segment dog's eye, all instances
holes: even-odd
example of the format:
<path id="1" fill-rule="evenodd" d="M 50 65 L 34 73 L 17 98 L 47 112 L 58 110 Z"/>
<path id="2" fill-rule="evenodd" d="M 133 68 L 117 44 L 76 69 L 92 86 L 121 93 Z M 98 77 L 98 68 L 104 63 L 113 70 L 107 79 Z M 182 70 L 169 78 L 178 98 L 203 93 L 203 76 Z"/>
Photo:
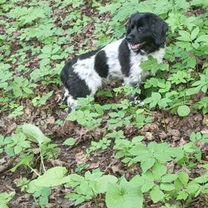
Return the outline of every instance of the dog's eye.
<path id="1" fill-rule="evenodd" d="M 135 25 L 131 25 L 131 29 L 134 29 Z"/>

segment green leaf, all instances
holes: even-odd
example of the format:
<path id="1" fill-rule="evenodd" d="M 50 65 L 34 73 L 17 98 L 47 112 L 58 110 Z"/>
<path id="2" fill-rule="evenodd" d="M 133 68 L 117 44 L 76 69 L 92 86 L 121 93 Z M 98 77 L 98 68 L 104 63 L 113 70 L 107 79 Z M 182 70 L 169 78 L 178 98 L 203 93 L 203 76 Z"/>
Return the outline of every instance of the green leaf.
<path id="1" fill-rule="evenodd" d="M 129 150 L 130 154 L 137 156 L 138 156 L 139 161 L 142 161 L 147 159 L 150 154 L 150 153 L 145 145 L 141 143 L 138 144 L 131 148 L 130 152 Z"/>
<path id="2" fill-rule="evenodd" d="M 109 184 L 106 195 L 105 201 L 108 208 L 142 208 L 143 206 L 143 196 L 141 192 L 142 191 L 137 188 L 139 187 L 134 187 L 134 186 L 127 182 L 126 183 L 124 187 L 124 183 L 122 186 L 120 186 L 116 184 Z"/>
<path id="3" fill-rule="evenodd" d="M 177 112 L 180 117 L 184 117 L 189 115 L 190 113 L 190 108 L 186 105 L 181 105 L 183 106 L 179 106 L 177 110 Z"/>
<path id="4" fill-rule="evenodd" d="M 110 175 L 106 175 L 102 176 L 102 177 L 98 179 L 96 186 L 96 193 L 105 193 L 107 191 L 108 185 L 109 184 L 117 184 L 115 183 L 119 180 L 114 176 Z"/>
<path id="5" fill-rule="evenodd" d="M 2 192 L 4 193 L 0 193 L 0 204 L 1 202 L 0 207 L 3 208 L 9 208 L 9 206 L 7 206 L 8 202 L 15 196 L 15 192 L 9 192 L 11 193 Z"/>
<path id="6" fill-rule="evenodd" d="M 179 31 L 179 35 L 181 35 L 176 39 L 183 41 L 191 41 L 191 39 L 190 34 L 186 31 Z"/>
<path id="7" fill-rule="evenodd" d="M 144 100 L 145 104 L 148 104 L 149 102 L 149 107 L 152 108 L 156 107 L 156 106 L 159 102 L 161 99 L 161 94 L 156 92 L 152 92 L 151 97 L 147 98 Z"/>
<path id="8" fill-rule="evenodd" d="M 152 188 L 154 185 L 154 181 L 150 179 L 145 178 L 147 179 L 143 181 L 143 184 L 141 189 L 143 193 L 148 192 L 151 188 L 152 190 Z"/>
<path id="9" fill-rule="evenodd" d="M 158 65 L 157 60 L 151 57 L 152 58 L 150 58 L 141 64 L 139 65 L 141 66 L 143 70 L 148 71 L 152 71 L 153 73 L 157 71 L 158 67 Z"/>
<path id="10" fill-rule="evenodd" d="M 199 177 L 195 178 L 194 182 L 195 180 L 195 182 L 200 184 L 204 184 L 208 182 L 208 174 L 204 174 L 206 175 L 203 175 Z"/>
<path id="11" fill-rule="evenodd" d="M 152 175 L 150 174 L 145 173 L 145 175 L 140 176 L 138 175 L 131 179 L 133 180 L 129 181 L 134 184 L 135 184 L 135 186 L 141 187 L 142 194 L 143 193 L 148 192 L 154 185 L 154 179 Z"/>
<path id="12" fill-rule="evenodd" d="M 141 167 L 143 171 L 144 172 L 145 172 L 151 168 L 155 163 L 155 159 L 153 158 L 149 158 L 146 160 L 141 162 Z"/>
<path id="13" fill-rule="evenodd" d="M 15 172 L 18 167 L 23 166 L 30 167 L 31 163 L 32 165 L 33 159 L 34 158 L 32 154 L 30 155 L 23 155 L 21 159 L 11 170 L 13 172 Z"/>
<path id="14" fill-rule="evenodd" d="M 167 191 L 171 191 L 175 189 L 175 188 L 174 184 L 161 184 L 160 187 L 161 190 Z"/>
<path id="15" fill-rule="evenodd" d="M 9 114 L 10 119 L 11 118 L 15 118 L 24 114 L 24 110 L 23 112 L 24 107 L 22 106 L 18 106 L 20 107 L 17 107 L 14 111 Z"/>
<path id="16" fill-rule="evenodd" d="M 65 176 L 66 172 L 67 174 L 67 169 L 64 167 L 53 167 L 46 171 L 45 173 L 29 183 L 28 192 L 30 193 L 34 193 L 37 188 L 40 187 L 53 187 L 64 184 L 65 183 L 70 181 L 71 179 L 70 174 L 69 176 Z"/>
<path id="17" fill-rule="evenodd" d="M 184 191 L 179 191 L 178 193 L 177 200 L 186 200 L 188 196 L 188 195 L 189 194 Z"/>
<path id="18" fill-rule="evenodd" d="M 194 181 L 193 181 L 189 183 L 188 184 L 186 189 L 189 194 L 195 195 L 198 191 L 200 189 L 200 185 L 198 184 Z"/>
<path id="19" fill-rule="evenodd" d="M 208 35 L 202 35 L 198 37 L 196 41 L 199 42 L 206 42 L 204 43 L 208 44 Z"/>
<path id="20" fill-rule="evenodd" d="M 76 139 L 72 138 L 69 138 L 65 140 L 63 144 L 68 146 L 72 146 L 76 143 Z"/>
<path id="21" fill-rule="evenodd" d="M 190 153 L 194 153 L 195 151 L 195 145 L 192 143 L 188 143 L 184 145 L 183 148 L 185 152 Z"/>
<path id="22" fill-rule="evenodd" d="M 162 164 L 157 162 L 157 164 L 156 162 L 152 169 L 153 176 L 155 180 L 160 180 L 162 176 L 166 174 L 167 170 L 167 167 L 166 166 Z"/>
<path id="23" fill-rule="evenodd" d="M 49 197 L 50 193 L 51 195 L 51 189 L 49 188 L 44 188 L 46 187 L 38 189 L 37 189 L 35 193 L 33 193 L 33 196 L 37 198 L 38 198 L 38 204 L 39 204 L 41 208 L 44 207 L 46 207 L 47 203 L 48 205 Z"/>
<path id="24" fill-rule="evenodd" d="M 164 194 L 160 189 L 159 186 L 153 186 L 155 187 L 151 190 L 150 195 L 151 198 L 154 203 L 156 203 L 163 200 L 165 195 Z"/>
<path id="25" fill-rule="evenodd" d="M 196 94 L 199 92 L 200 92 L 200 87 L 191 87 L 193 88 L 188 88 L 186 91 L 186 93 L 188 96 Z"/>
<path id="26" fill-rule="evenodd" d="M 167 174 L 163 176 L 161 182 L 164 183 L 168 183 L 172 182 L 176 180 L 178 176 L 177 174 Z"/>
<path id="27" fill-rule="evenodd" d="M 180 172 L 178 175 L 178 179 L 181 181 L 184 186 L 186 186 L 188 184 L 189 178 L 188 174 L 185 172 Z"/>
<path id="28" fill-rule="evenodd" d="M 25 124 L 21 126 L 22 132 L 28 137 L 32 140 L 39 143 L 40 146 L 43 143 L 47 143 L 51 140 L 49 138 L 45 136 L 39 128 L 34 125 L 30 124 Z"/>
<path id="29" fill-rule="evenodd" d="M 191 39 L 193 42 L 194 38 L 195 40 L 196 38 L 199 33 L 199 27 L 196 27 L 191 33 Z"/>

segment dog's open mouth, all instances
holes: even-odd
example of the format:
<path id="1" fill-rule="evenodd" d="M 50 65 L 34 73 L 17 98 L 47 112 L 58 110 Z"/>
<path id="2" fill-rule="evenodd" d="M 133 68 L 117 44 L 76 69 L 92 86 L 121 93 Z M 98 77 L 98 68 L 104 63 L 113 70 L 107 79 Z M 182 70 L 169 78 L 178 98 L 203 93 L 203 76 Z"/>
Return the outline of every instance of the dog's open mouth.
<path id="1" fill-rule="evenodd" d="M 144 42 L 136 44 L 130 44 L 130 46 L 133 51 L 137 51 L 142 48 L 142 46 L 146 43 Z"/>

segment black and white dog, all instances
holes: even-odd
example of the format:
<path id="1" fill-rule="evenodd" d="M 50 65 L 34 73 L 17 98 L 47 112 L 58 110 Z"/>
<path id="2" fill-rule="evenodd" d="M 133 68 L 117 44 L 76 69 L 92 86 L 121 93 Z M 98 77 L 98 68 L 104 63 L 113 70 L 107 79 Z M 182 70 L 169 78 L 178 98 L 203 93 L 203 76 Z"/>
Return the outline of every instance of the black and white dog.
<path id="1" fill-rule="evenodd" d="M 127 28 L 127 34 L 125 38 L 119 40 L 109 44 L 102 49 L 82 55 L 77 59 L 72 60 L 65 65 L 61 73 L 61 79 L 65 88 L 65 92 L 64 96 L 67 103 L 71 110 L 75 110 L 77 106 L 77 98 L 81 97 L 85 97 L 88 95 L 94 95 L 98 89 L 102 87 L 103 82 L 106 80 L 119 79 L 123 80 L 126 85 L 138 86 L 145 77 L 145 74 L 139 66 L 142 61 L 147 60 L 149 55 L 150 55 L 157 59 L 158 63 L 161 63 L 164 56 L 165 49 L 166 33 L 168 30 L 168 26 L 161 18 L 154 14 L 150 13 L 135 13 L 130 17 Z"/>

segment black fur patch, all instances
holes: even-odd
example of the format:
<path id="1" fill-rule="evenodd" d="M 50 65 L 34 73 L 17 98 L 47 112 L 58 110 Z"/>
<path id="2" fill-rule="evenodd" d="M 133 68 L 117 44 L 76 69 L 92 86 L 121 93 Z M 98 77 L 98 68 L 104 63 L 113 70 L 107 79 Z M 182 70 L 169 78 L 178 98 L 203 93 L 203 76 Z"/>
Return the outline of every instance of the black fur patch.
<path id="1" fill-rule="evenodd" d="M 125 40 L 123 40 L 120 45 L 119 48 L 119 61 L 121 66 L 121 70 L 123 74 L 127 77 L 129 76 L 130 66 L 130 52 L 127 41 Z"/>
<path id="2" fill-rule="evenodd" d="M 70 95 L 75 99 L 79 97 L 86 97 L 88 94 L 89 96 L 91 92 L 90 90 L 86 84 L 86 83 L 84 80 L 80 79 L 78 75 L 73 71 L 73 64 L 77 61 L 73 60 L 72 62 L 68 62 L 64 67 L 61 73 L 61 79 L 65 87 L 69 92 Z"/>
<path id="3" fill-rule="evenodd" d="M 97 53 L 100 49 L 96 49 L 98 50 L 88 52 L 84 54 L 81 54 L 79 57 L 80 61 L 81 60 L 89 58 Z"/>
<path id="4" fill-rule="evenodd" d="M 107 63 L 107 59 L 105 51 L 102 50 L 98 52 L 95 57 L 95 61 L 94 66 L 95 70 L 99 75 L 100 77 L 107 78 L 109 70 L 109 67 Z"/>

